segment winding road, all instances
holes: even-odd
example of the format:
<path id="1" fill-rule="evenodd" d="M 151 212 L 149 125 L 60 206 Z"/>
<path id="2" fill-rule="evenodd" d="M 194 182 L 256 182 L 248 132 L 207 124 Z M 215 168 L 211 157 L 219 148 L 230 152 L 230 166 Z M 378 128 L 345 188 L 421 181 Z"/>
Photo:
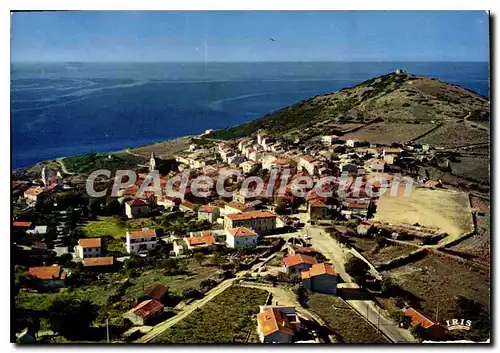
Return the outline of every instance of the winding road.
<path id="1" fill-rule="evenodd" d="M 364 300 L 343 298 L 347 303 L 381 332 L 394 343 L 413 343 L 415 340 L 408 330 L 400 328 L 396 323 L 384 316 L 379 307 L 371 300 Z M 342 248 L 339 244 L 326 233 L 323 229 L 315 227 L 311 227 L 306 230 L 311 240 L 312 246 L 330 260 L 333 266 L 345 283 L 355 283 L 352 279 L 346 272 L 344 266 L 346 252 Z"/>

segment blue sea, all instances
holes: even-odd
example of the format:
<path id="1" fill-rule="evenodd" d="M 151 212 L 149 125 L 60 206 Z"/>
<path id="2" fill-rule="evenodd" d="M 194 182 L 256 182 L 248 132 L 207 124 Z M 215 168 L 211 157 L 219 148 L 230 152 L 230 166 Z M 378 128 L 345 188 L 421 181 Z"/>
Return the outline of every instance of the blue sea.
<path id="1" fill-rule="evenodd" d="M 462 63 L 458 62 L 418 63 L 375 62 L 371 63 L 324 62 L 286 62 L 281 63 L 13 63 L 11 67 L 11 102 L 12 156 L 13 168 L 21 168 L 44 160 L 93 152 L 107 152 L 187 135 L 198 134 L 210 128 L 216 129 L 235 125 L 255 119 L 265 114 L 310 97 L 336 91 L 359 83 L 367 79 L 403 68 L 413 74 L 431 76 L 475 91 L 489 97 L 489 63 Z"/>

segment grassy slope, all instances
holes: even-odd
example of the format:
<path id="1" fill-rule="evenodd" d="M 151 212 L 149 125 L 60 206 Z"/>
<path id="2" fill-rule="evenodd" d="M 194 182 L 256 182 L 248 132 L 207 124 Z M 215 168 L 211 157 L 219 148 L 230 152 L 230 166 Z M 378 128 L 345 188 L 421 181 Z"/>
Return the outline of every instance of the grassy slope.
<path id="1" fill-rule="evenodd" d="M 462 88 L 439 81 L 435 79 L 405 75 L 388 74 L 365 81 L 357 86 L 344 89 L 336 93 L 313 97 L 308 100 L 300 102 L 245 124 L 216 131 L 211 137 L 226 139 L 247 136 L 261 129 L 265 129 L 274 135 L 281 135 L 294 130 L 300 134 L 300 130 L 316 127 L 321 134 L 321 125 L 326 122 L 344 122 L 348 121 L 363 122 L 377 117 L 387 121 L 454 121 L 463 118 L 470 110 L 477 115 L 488 116 L 489 104 L 488 100 L 484 97 Z"/>

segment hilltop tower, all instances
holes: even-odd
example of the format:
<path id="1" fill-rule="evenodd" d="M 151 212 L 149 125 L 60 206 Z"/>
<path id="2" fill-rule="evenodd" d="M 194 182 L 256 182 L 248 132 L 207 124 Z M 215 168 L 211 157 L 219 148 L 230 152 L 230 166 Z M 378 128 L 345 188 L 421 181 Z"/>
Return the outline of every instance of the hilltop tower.
<path id="1" fill-rule="evenodd" d="M 151 172 L 156 170 L 156 161 L 154 152 L 151 152 L 151 154 L 149 164 L 149 171 Z"/>
<path id="2" fill-rule="evenodd" d="M 45 187 L 47 187 L 49 183 L 48 184 L 48 179 L 46 167 L 43 167 L 41 173 L 41 179 Z"/>

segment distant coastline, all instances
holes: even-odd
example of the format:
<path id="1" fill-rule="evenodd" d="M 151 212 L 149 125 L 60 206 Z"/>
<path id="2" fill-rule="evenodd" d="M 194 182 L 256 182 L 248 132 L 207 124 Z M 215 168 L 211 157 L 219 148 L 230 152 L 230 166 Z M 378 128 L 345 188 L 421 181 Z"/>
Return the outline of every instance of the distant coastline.
<path id="1" fill-rule="evenodd" d="M 208 63 L 207 69 L 196 63 L 121 63 L 115 66 L 111 63 L 82 63 L 68 71 L 65 63 L 19 65 L 13 65 L 11 90 L 12 150 L 12 168 L 17 169 L 55 158 L 93 153 L 104 153 L 200 133 L 209 128 L 219 129 L 248 122 L 296 102 L 358 84 L 366 79 L 403 67 L 414 73 L 436 77 L 489 96 L 489 63 L 410 63 L 284 62 L 280 63 Z"/>

